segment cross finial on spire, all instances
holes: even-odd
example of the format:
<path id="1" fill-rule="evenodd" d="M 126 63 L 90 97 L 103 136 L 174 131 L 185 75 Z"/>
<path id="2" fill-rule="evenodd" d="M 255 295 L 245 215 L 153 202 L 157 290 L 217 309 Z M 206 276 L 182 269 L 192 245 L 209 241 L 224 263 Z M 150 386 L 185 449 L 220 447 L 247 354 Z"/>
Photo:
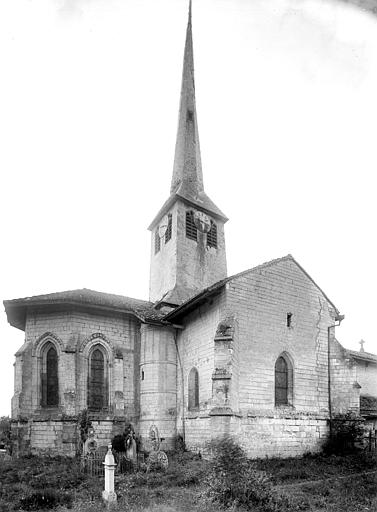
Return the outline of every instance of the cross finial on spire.
<path id="1" fill-rule="evenodd" d="M 366 343 L 365 342 L 362 338 L 359 343 L 361 346 L 360 348 L 360 352 L 364 352 L 364 346 L 362 346 Z"/>

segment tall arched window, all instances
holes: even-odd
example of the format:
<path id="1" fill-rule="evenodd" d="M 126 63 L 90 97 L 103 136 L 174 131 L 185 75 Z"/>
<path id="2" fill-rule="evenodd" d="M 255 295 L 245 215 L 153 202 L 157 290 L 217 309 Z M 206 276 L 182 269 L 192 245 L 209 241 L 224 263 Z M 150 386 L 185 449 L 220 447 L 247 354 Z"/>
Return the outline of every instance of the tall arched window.
<path id="1" fill-rule="evenodd" d="M 285 406 L 292 405 L 293 395 L 293 368 L 291 362 L 286 354 L 282 354 L 276 361 L 275 366 L 275 406 Z"/>
<path id="2" fill-rule="evenodd" d="M 42 407 L 51 407 L 59 405 L 59 391 L 58 368 L 58 357 L 56 349 L 52 343 L 47 343 L 42 352 L 42 373 L 41 375 L 42 391 L 41 403 Z"/>
<path id="3" fill-rule="evenodd" d="M 196 368 L 191 368 L 188 379 L 188 410 L 194 410 L 199 408 L 199 376 L 198 372 Z"/>
<path id="4" fill-rule="evenodd" d="M 91 352 L 89 356 L 88 388 L 88 408 L 91 410 L 97 411 L 102 409 L 108 405 L 108 401 L 107 397 L 108 393 L 107 370 L 107 362 L 105 353 L 101 346 L 97 345 Z"/>

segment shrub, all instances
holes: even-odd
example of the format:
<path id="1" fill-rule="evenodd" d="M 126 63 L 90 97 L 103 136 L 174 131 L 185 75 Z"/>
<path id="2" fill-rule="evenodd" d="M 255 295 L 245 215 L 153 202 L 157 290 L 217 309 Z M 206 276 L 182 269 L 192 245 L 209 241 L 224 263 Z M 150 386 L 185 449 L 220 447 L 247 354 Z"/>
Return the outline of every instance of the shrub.
<path id="1" fill-rule="evenodd" d="M 208 448 L 211 455 L 211 461 L 209 465 L 209 470 L 204 480 L 205 488 L 203 496 L 206 500 L 217 503 L 223 506 L 228 507 L 241 506 L 250 510 L 257 506 L 263 506 L 263 511 L 283 510 L 283 506 L 282 499 L 273 494 L 271 481 L 265 472 L 257 470 L 252 462 L 249 461 L 243 449 L 230 437 L 225 437 L 209 443 Z"/>
<path id="2" fill-rule="evenodd" d="M 355 451 L 357 443 L 362 440 L 364 431 L 363 424 L 363 419 L 354 413 L 351 412 L 343 415 L 340 414 L 334 417 L 332 423 L 332 434 L 324 445 L 323 450 L 326 454 L 338 454 Z"/>
<path id="3" fill-rule="evenodd" d="M 72 504 L 72 498 L 70 494 L 57 492 L 53 489 L 46 489 L 44 490 L 37 491 L 24 497 L 20 499 L 19 508 L 26 511 L 34 511 L 46 509 L 51 509 L 56 507 L 59 505 L 64 505 L 68 508 L 71 508 Z"/>

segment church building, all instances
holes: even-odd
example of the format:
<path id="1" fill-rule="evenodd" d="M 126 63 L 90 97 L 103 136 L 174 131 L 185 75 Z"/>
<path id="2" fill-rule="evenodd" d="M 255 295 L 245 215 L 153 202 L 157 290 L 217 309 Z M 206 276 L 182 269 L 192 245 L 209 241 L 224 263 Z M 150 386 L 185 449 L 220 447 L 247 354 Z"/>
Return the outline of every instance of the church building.
<path id="1" fill-rule="evenodd" d="M 164 449 L 171 448 L 179 435 L 189 449 L 200 450 L 208 440 L 227 434 L 233 434 L 251 457 L 300 455 L 320 450 L 328 435 L 331 418 L 338 413 L 359 412 L 360 387 L 357 383 L 356 368 L 335 337 L 335 328 L 343 318 L 336 306 L 293 257 L 288 255 L 231 276 L 227 272 L 224 226 L 229 219 L 204 191 L 195 96 L 191 7 L 190 1 L 184 56 L 178 127 L 170 194 L 150 224 L 151 240 L 149 301 L 84 289 L 54 293 L 4 301 L 8 322 L 25 333 L 25 342 L 16 354 L 14 395 L 12 401 L 13 430 L 18 452 L 75 454 L 78 448 L 78 418 L 87 410 L 97 440 L 104 446 L 130 422 L 146 445 L 151 427 L 157 426 Z"/>

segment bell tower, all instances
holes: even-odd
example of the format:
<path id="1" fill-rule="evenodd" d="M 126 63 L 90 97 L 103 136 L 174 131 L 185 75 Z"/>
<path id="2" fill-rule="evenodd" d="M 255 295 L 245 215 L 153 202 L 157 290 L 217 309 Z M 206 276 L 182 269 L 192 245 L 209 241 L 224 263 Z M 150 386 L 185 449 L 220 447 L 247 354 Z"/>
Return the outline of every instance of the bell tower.
<path id="1" fill-rule="evenodd" d="M 154 302 L 159 301 L 169 304 L 178 305 L 205 288 L 227 276 L 224 225 L 228 219 L 206 194 L 204 190 L 195 97 L 194 66 L 192 31 L 192 8 L 190 0 L 184 56 L 178 125 L 173 172 L 170 195 L 150 225 L 151 237 L 150 300 Z"/>

